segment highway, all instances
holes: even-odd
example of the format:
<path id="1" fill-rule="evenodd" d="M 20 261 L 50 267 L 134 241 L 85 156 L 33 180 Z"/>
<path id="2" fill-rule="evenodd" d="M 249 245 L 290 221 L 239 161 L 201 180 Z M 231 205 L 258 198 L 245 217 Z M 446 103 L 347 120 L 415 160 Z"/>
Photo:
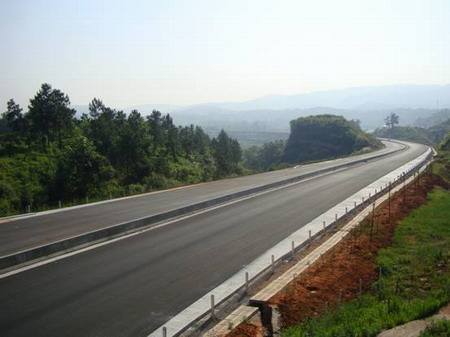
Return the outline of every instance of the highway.
<path id="1" fill-rule="evenodd" d="M 333 161 L 321 162 L 304 166 L 231 179 L 226 179 L 169 190 L 163 191 L 122 199 L 117 199 L 104 203 L 90 204 L 83 207 L 70 208 L 52 213 L 44 213 L 33 216 L 0 220 L 0 257 L 78 235 L 84 233 L 138 218 L 171 210 L 203 201 L 294 177 L 338 164 L 342 164 L 395 150 L 401 147 L 398 143 L 388 142 L 386 148 L 372 153 L 340 159 Z"/>
<path id="2" fill-rule="evenodd" d="M 368 184 L 424 152 L 427 147 L 411 143 L 408 149 L 389 156 L 301 182 L 295 185 L 280 189 L 196 215 L 168 225 L 16 274 L 0 279 L 0 335 L 5 337 L 14 336 L 139 336 L 145 336 L 207 292 L 221 283 L 275 244 L 322 213 Z"/>

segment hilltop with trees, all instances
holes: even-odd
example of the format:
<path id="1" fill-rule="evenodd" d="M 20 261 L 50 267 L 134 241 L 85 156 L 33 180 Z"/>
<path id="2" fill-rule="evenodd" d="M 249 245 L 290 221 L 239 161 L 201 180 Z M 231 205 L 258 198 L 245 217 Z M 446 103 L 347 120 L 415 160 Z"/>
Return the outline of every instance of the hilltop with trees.
<path id="1" fill-rule="evenodd" d="M 244 162 L 246 166 L 254 170 L 261 171 L 269 170 L 286 167 L 295 164 L 318 160 L 329 159 L 347 155 L 361 151 L 376 149 L 382 147 L 382 144 L 374 137 L 362 131 L 357 120 L 347 120 L 341 116 L 324 114 L 320 115 L 301 117 L 290 122 L 291 132 L 287 141 L 275 141 L 267 143 L 259 147 L 254 146 L 244 151 Z"/>
<path id="2" fill-rule="evenodd" d="M 378 140 L 361 130 L 358 121 L 353 120 L 349 121 L 341 116 L 329 115 L 318 115 L 299 118 L 290 122 L 291 132 L 284 151 L 283 160 L 289 163 L 293 163 L 331 158 L 347 155 L 365 149 L 378 148 L 382 146 Z"/>

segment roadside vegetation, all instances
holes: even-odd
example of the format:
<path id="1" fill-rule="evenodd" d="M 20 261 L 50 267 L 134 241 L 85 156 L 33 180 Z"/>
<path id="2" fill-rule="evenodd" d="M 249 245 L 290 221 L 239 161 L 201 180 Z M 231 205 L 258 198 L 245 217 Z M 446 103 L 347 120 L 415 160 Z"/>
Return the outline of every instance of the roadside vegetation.
<path id="1" fill-rule="evenodd" d="M 450 336 L 450 321 L 446 320 L 439 320 L 435 322 L 434 322 L 421 333 L 419 337 L 446 337 Z"/>
<path id="2" fill-rule="evenodd" d="M 339 249 L 333 259 L 333 275 L 327 274 L 328 265 L 314 268 L 305 276 L 305 280 L 293 284 L 280 299 L 274 299 L 280 310 L 284 329 L 282 335 L 286 337 L 326 336 L 333 337 L 350 337 L 375 336 L 382 331 L 414 320 L 428 317 L 450 301 L 450 195 L 448 182 L 450 159 L 449 137 L 441 145 L 437 161 L 433 164 L 431 173 L 422 178 L 422 188 L 410 186 L 405 204 L 401 195 L 397 194 L 398 200 L 392 204 L 392 212 L 402 211 L 406 217 L 393 227 L 390 241 L 383 238 L 381 246 L 374 250 L 374 243 L 383 235 L 389 235 L 389 226 L 383 228 L 383 221 L 377 220 L 382 232 L 372 236 L 372 229 L 368 230 L 367 223 L 363 225 L 357 239 L 346 244 L 350 247 L 344 255 L 347 262 L 341 263 Z M 430 326 L 421 336 L 449 336 L 450 322 L 439 322 Z M 357 283 L 354 277 L 359 277 L 364 283 L 365 292 L 359 294 Z M 334 298 L 338 288 L 345 289 L 342 303 Z M 357 285 L 345 290 L 346 279 Z M 354 267 L 349 266 L 356 252 L 358 260 Z M 312 296 L 308 290 L 318 282 Z M 323 309 L 326 300 L 332 309 Z M 424 188 L 427 184 L 431 191 L 427 194 Z M 372 267 L 366 263 L 373 259 Z M 371 240 L 367 240 L 367 235 L 370 231 Z"/>
<path id="3" fill-rule="evenodd" d="M 89 113 L 77 116 L 66 94 L 43 83 L 25 111 L 11 99 L 0 119 L 0 217 L 30 211 L 37 211 L 118 197 L 228 177 L 282 168 L 300 162 L 333 158 L 354 153 L 359 150 L 379 147 L 380 143 L 370 136 L 362 132 L 357 123 L 338 116 L 324 115 L 300 118 L 291 122 L 291 134 L 288 141 L 275 141 L 245 150 L 244 161 L 240 143 L 222 130 L 213 139 L 198 126 L 176 126 L 170 115 L 164 115 L 155 110 L 145 116 L 135 109 L 128 114 L 105 105 L 101 100 L 94 98 L 89 105 Z"/>
<path id="4" fill-rule="evenodd" d="M 416 142 L 424 144 L 433 145 L 437 145 L 450 131 L 450 119 L 446 120 L 446 121 L 428 128 L 424 128 L 411 126 L 396 126 L 379 128 L 374 131 L 375 137 L 390 138 L 401 140 Z"/>
<path id="5" fill-rule="evenodd" d="M 428 203 L 414 211 L 400 223 L 395 232 L 392 245 L 380 251 L 377 258 L 378 265 L 382 272 L 382 277 L 372 284 L 371 289 L 360 297 L 342 305 L 336 309 L 322 315 L 318 318 L 309 319 L 297 326 L 292 327 L 283 332 L 283 336 L 295 337 L 318 336 L 348 337 L 353 336 L 375 336 L 382 331 L 413 320 L 428 317 L 450 300 L 450 267 L 449 263 L 450 231 L 448 220 L 450 216 L 450 192 L 438 188 L 430 193 Z"/>
<path id="6" fill-rule="evenodd" d="M 136 109 L 127 115 L 106 105 L 98 99 L 93 99 L 89 106 L 89 113 L 76 118 L 76 111 L 70 107 L 70 101 L 68 95 L 45 83 L 31 100 L 26 112 L 11 99 L 7 105 L 7 110 L 0 120 L 0 217 L 23 212 L 30 205 L 33 211 L 57 206 L 60 200 L 65 205 L 126 195 L 242 174 L 240 144 L 222 131 L 212 140 L 199 126 L 177 127 L 170 116 L 154 111 L 145 118 Z"/>

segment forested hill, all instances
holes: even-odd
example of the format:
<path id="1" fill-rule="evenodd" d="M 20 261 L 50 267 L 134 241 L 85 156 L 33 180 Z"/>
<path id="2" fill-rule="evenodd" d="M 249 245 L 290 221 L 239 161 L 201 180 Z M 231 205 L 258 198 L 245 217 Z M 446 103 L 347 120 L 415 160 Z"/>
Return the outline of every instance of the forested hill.
<path id="1" fill-rule="evenodd" d="M 26 112 L 12 100 L 7 103 L 7 110 L 0 120 L 0 216 L 24 211 L 28 204 L 34 210 L 57 206 L 60 201 L 65 205 L 84 201 L 114 197 L 184 184 L 210 180 L 241 173 L 241 147 L 222 130 L 213 140 L 198 126 L 175 127 L 171 117 L 154 110 L 146 119 L 135 109 L 129 115 L 111 108 L 94 98 L 89 106 L 89 114 L 76 118 L 67 95 L 47 84 L 43 84 L 31 101 Z"/>
<path id="2" fill-rule="evenodd" d="M 366 148 L 376 148 L 382 145 L 377 139 L 361 130 L 357 121 L 349 121 L 340 116 L 332 115 L 317 115 L 299 118 L 290 122 L 291 133 L 284 150 L 283 161 L 290 163 L 295 163 L 347 155 Z"/>
<path id="3" fill-rule="evenodd" d="M 421 143 L 425 144 L 434 145 L 438 144 L 450 131 L 450 119 L 427 128 L 414 127 L 404 126 L 394 126 L 391 128 L 387 128 L 385 127 L 376 129 L 373 134 L 378 137 L 391 138 Z"/>

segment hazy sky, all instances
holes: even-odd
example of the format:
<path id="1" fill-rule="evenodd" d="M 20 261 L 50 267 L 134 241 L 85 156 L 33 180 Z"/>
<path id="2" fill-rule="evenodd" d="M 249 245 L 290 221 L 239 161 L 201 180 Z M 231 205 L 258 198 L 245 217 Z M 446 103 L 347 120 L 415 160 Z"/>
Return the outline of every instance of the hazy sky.
<path id="1" fill-rule="evenodd" d="M 245 100 L 269 94 L 289 94 L 354 86 L 411 83 L 421 84 L 450 82 L 450 0 L 398 0 L 262 1 L 229 0 L 213 1 L 110 1 L 80 0 L 76 1 L 0 0 L 0 111 L 4 110 L 6 99 L 13 97 L 22 104 L 26 104 L 42 83 L 47 82 L 69 94 L 73 104 L 86 104 L 94 97 L 100 97 L 109 105 L 117 107 L 148 103 L 186 104 L 212 101 Z"/>

